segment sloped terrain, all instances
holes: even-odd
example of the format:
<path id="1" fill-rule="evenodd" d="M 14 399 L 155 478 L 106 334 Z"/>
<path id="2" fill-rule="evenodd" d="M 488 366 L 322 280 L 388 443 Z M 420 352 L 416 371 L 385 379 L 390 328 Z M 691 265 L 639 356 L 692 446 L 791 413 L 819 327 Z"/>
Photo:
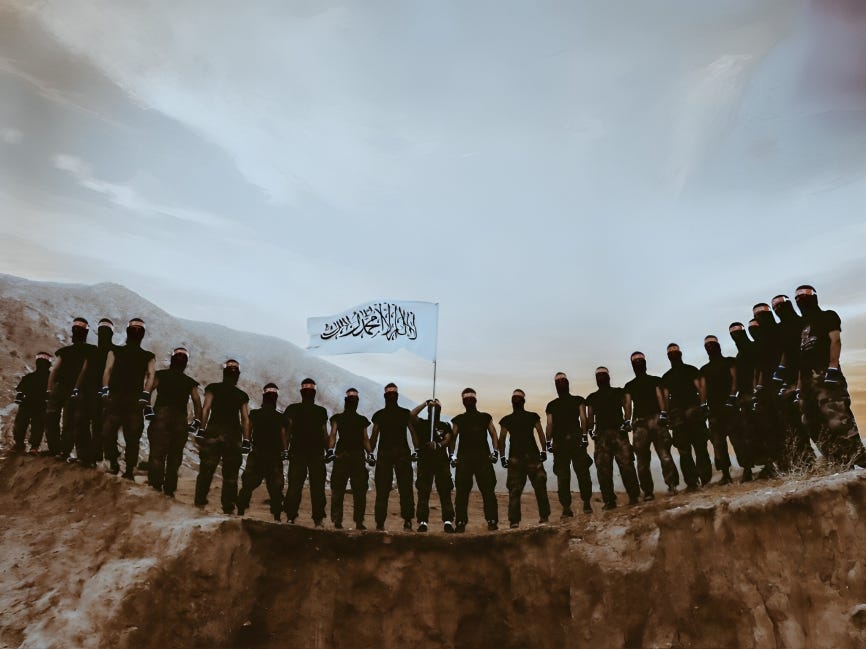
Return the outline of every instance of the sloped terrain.
<path id="1" fill-rule="evenodd" d="M 862 647 L 866 641 L 866 525 L 861 515 L 866 501 L 866 475 L 864 471 L 708 490 L 556 524 L 495 533 L 478 532 L 477 522 L 469 535 L 342 532 L 208 514 L 151 492 L 148 487 L 44 459 L 10 456 L 0 462 L 0 647 L 406 647 Z M 480 504 L 473 493 L 472 520 L 480 521 Z"/>

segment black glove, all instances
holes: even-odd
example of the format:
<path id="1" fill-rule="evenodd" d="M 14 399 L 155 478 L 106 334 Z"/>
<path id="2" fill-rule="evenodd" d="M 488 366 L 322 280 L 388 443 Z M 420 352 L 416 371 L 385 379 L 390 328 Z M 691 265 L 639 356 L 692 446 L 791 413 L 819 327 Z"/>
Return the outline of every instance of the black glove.
<path id="1" fill-rule="evenodd" d="M 188 426 L 188 431 L 192 433 L 197 433 L 201 426 L 201 421 L 195 417 L 192 422 Z"/>
<path id="2" fill-rule="evenodd" d="M 450 453 L 449 458 L 450 464 L 452 468 L 457 466 L 457 459 L 455 455 Z"/>
<path id="3" fill-rule="evenodd" d="M 539 453 L 539 460 L 542 464 L 543 463 L 547 460 L 547 454 L 544 450 Z"/>
<path id="4" fill-rule="evenodd" d="M 546 444 L 546 449 L 548 453 L 553 453 L 553 442 L 552 440 L 548 440 Z"/>
<path id="5" fill-rule="evenodd" d="M 787 372 L 786 368 L 783 364 L 779 364 L 775 370 L 772 376 L 772 380 L 777 383 L 784 383 L 786 380 Z"/>
<path id="6" fill-rule="evenodd" d="M 509 468 L 510 464 L 510 459 L 503 455 L 501 458 L 500 462 L 503 468 Z"/>
<path id="7" fill-rule="evenodd" d="M 754 413 L 755 412 L 759 410 L 759 399 L 756 391 L 756 393 L 752 396 L 751 401 L 751 409 Z"/>
<path id="8" fill-rule="evenodd" d="M 156 415 L 155 411 L 154 411 L 153 407 L 148 404 L 144 408 L 144 416 L 145 420 L 150 421 L 154 419 Z"/>
<path id="9" fill-rule="evenodd" d="M 800 402 L 801 400 L 801 393 L 799 389 L 795 389 L 791 396 L 791 398 L 793 403 L 796 404 Z"/>
<path id="10" fill-rule="evenodd" d="M 21 392 L 17 392 L 15 398 L 14 403 L 18 404 L 22 404 L 23 403 L 25 399 L 25 395 Z"/>
<path id="11" fill-rule="evenodd" d="M 110 395 L 110 391 L 109 386 L 103 386 L 100 390 L 98 394 L 98 396 L 102 399 L 108 399 Z"/>
<path id="12" fill-rule="evenodd" d="M 735 392 L 734 394 L 730 394 L 725 404 L 726 407 L 734 409 L 737 407 L 737 396 L 738 396 Z"/>
<path id="13" fill-rule="evenodd" d="M 494 449 L 490 454 L 490 459 L 491 463 L 495 464 L 498 460 L 499 459 L 499 455 L 498 450 Z"/>
<path id="14" fill-rule="evenodd" d="M 710 411 L 709 403 L 705 402 L 700 405 L 703 415 L 705 418 L 709 417 Z"/>
<path id="15" fill-rule="evenodd" d="M 147 391 L 142 391 L 139 397 L 138 402 L 143 405 L 150 403 L 151 399 L 151 393 Z"/>
<path id="16" fill-rule="evenodd" d="M 288 449 L 285 449 L 281 451 L 281 461 L 285 461 L 289 460 L 289 453 Z"/>
<path id="17" fill-rule="evenodd" d="M 196 433 L 194 440 L 196 444 L 200 445 L 204 443 L 206 439 L 205 435 L 206 433 L 206 428 L 199 428 Z"/>
<path id="18" fill-rule="evenodd" d="M 325 456 L 325 461 L 326 463 L 330 463 L 334 461 L 335 459 L 335 450 L 333 449 L 327 449 Z"/>
<path id="19" fill-rule="evenodd" d="M 840 384 L 845 380 L 839 368 L 827 368 L 824 378 L 824 382 L 830 384 Z"/>
<path id="20" fill-rule="evenodd" d="M 247 439 L 243 439 L 241 442 L 241 448 L 242 454 L 247 454 L 251 452 L 252 448 L 251 441 Z"/>
<path id="21" fill-rule="evenodd" d="M 366 458 L 366 463 L 370 466 L 372 467 L 376 465 L 376 459 L 372 452 L 371 453 L 367 453 Z"/>
<path id="22" fill-rule="evenodd" d="M 410 455 L 410 461 L 414 463 L 418 461 L 418 450 L 416 449 L 415 451 L 414 449 Z"/>
<path id="23" fill-rule="evenodd" d="M 591 428 L 593 429 L 588 429 L 587 432 L 588 436 L 594 440 L 596 437 L 596 432 L 595 428 Z M 586 445 L 588 446 L 588 441 L 586 438 L 586 434 L 584 434 L 582 442 Z"/>
<path id="24" fill-rule="evenodd" d="M 80 394 L 80 392 L 78 388 L 73 388 L 73 389 L 70 394 L 70 399 L 75 399 L 79 398 Z"/>
<path id="25" fill-rule="evenodd" d="M 659 424 L 665 427 L 669 426 L 669 419 L 667 411 L 662 410 L 659 414 Z"/>
<path id="26" fill-rule="evenodd" d="M 632 430 L 631 420 L 624 420 L 619 429 L 621 433 L 625 433 L 626 434 Z"/>

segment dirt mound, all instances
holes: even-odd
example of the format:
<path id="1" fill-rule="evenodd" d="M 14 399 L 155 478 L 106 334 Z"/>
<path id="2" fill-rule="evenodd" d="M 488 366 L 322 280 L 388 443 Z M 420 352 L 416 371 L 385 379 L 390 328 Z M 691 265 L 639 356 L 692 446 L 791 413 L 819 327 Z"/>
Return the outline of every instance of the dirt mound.
<path id="1" fill-rule="evenodd" d="M 208 514 L 152 493 L 147 487 L 48 460 L 11 456 L 0 461 L 0 647 L 421 647 L 860 647 L 866 645 L 866 525 L 860 513 L 866 504 L 866 473 L 861 471 L 726 490 L 710 489 L 694 498 L 681 496 L 559 524 L 488 534 L 448 535 L 331 531 Z"/>

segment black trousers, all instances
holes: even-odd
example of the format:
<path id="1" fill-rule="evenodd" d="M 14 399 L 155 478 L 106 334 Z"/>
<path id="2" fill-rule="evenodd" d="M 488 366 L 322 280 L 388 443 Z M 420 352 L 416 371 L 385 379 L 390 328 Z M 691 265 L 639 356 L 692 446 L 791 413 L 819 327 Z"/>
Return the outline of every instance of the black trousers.
<path id="1" fill-rule="evenodd" d="M 485 520 L 498 522 L 498 504 L 495 494 L 496 476 L 488 455 L 475 455 L 458 457 L 455 477 L 456 487 L 456 522 L 468 523 L 468 504 L 469 494 L 473 485 L 473 480 L 477 482 L 478 488 L 482 495 Z"/>
<path id="2" fill-rule="evenodd" d="M 13 431 L 13 437 L 15 445 L 20 448 L 23 448 L 28 427 L 30 431 L 29 444 L 31 448 L 38 449 L 41 444 L 43 436 L 45 424 L 45 408 L 44 404 L 28 404 L 25 399 L 25 402 L 19 405 L 14 422 Z"/>
<path id="3" fill-rule="evenodd" d="M 375 470 L 374 479 L 376 490 L 375 513 L 375 520 L 377 525 L 383 525 L 386 519 L 388 502 L 393 483 L 395 477 L 400 498 L 401 517 L 405 520 L 412 520 L 415 515 L 415 507 L 414 494 L 412 486 L 413 476 L 413 469 L 408 450 L 401 450 L 380 449 Z"/>
<path id="4" fill-rule="evenodd" d="M 284 509 L 289 520 L 297 519 L 304 484 L 309 476 L 309 487 L 312 510 L 312 517 L 314 521 L 322 521 L 326 516 L 325 510 L 326 504 L 325 489 L 326 471 L 323 451 L 317 450 L 304 453 L 300 452 L 295 452 L 289 462 L 288 483 L 284 504 Z"/>
<path id="5" fill-rule="evenodd" d="M 439 497 L 443 521 L 454 521 L 455 512 L 452 497 L 453 484 L 449 457 L 445 449 L 423 449 L 419 457 L 417 471 L 416 486 L 418 494 L 417 516 L 418 522 L 429 522 L 429 503 L 434 483 Z"/>
<path id="6" fill-rule="evenodd" d="M 558 492 L 558 498 L 563 510 L 570 510 L 572 502 L 571 483 L 571 476 L 572 468 L 577 478 L 580 495 L 583 502 L 590 502 L 592 495 L 592 482 L 590 472 L 590 468 L 593 462 L 588 453 L 586 447 L 573 438 L 569 437 L 562 440 L 554 440 L 553 459 L 553 471 L 557 478 Z"/>
<path id="7" fill-rule="evenodd" d="M 345 492 L 350 480 L 353 499 L 353 520 L 358 524 L 363 523 L 366 510 L 366 495 L 369 488 L 369 476 L 363 451 L 355 453 L 342 452 L 335 458 L 331 476 L 331 518 L 334 523 L 342 524 L 343 518 Z"/>
<path id="8" fill-rule="evenodd" d="M 513 456 L 509 458 L 509 465 L 506 482 L 509 494 L 508 516 L 511 523 L 519 523 L 521 519 L 521 498 L 527 479 L 531 484 L 535 493 L 540 518 L 549 518 L 551 511 L 547 489 L 547 473 L 536 452 L 535 454 L 517 457 Z"/>
<path id="9" fill-rule="evenodd" d="M 246 464 L 241 480 L 241 486 L 237 499 L 237 505 L 239 513 L 249 507 L 250 502 L 253 491 L 264 481 L 269 495 L 271 513 L 275 516 L 279 515 L 282 509 L 284 484 L 283 465 L 279 448 L 268 452 L 258 449 L 254 449 L 248 456 Z"/>

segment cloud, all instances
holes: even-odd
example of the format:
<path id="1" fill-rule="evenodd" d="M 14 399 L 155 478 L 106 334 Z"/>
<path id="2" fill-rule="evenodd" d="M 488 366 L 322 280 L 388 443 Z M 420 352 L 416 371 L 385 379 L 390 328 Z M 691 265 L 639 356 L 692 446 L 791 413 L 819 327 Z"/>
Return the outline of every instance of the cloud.
<path id="1" fill-rule="evenodd" d="M 107 197 L 110 202 L 139 215 L 150 217 L 166 217 L 215 228 L 226 228 L 233 227 L 234 223 L 220 216 L 206 212 L 152 202 L 130 185 L 105 181 L 94 176 L 90 165 L 78 157 L 67 154 L 56 154 L 53 158 L 53 164 L 56 169 L 69 173 L 81 186 Z"/>
<path id="2" fill-rule="evenodd" d="M 20 130 L 10 127 L 6 127 L 4 128 L 0 128 L 0 141 L 10 145 L 19 144 L 23 139 L 23 134 Z"/>

